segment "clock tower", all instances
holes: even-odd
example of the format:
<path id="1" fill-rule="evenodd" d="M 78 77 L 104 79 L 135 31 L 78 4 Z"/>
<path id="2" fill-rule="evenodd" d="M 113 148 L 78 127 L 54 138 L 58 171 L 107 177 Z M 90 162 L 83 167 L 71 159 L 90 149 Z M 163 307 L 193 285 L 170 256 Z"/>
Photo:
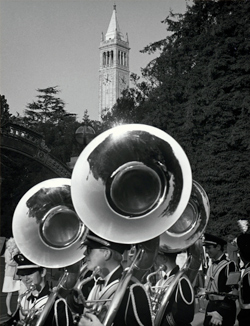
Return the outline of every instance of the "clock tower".
<path id="1" fill-rule="evenodd" d="M 102 114 L 105 109 L 111 109 L 121 95 L 121 93 L 125 88 L 129 87 L 129 47 L 128 34 L 124 37 L 120 29 L 117 18 L 116 6 L 114 4 L 113 11 L 106 35 L 102 35 L 100 46 L 100 58 L 99 81 L 99 120 Z"/>

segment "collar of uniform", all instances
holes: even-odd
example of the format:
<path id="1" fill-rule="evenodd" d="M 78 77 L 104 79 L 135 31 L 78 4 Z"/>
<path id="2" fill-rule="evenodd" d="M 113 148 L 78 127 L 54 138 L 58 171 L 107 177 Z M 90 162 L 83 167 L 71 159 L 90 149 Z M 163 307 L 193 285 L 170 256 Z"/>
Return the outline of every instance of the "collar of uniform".
<path id="1" fill-rule="evenodd" d="M 178 265 L 176 266 L 172 269 L 172 270 L 167 272 L 166 274 L 165 272 L 165 276 L 168 276 L 166 278 L 170 277 L 171 276 L 177 274 L 177 273 L 179 270 L 180 269 Z"/>
<path id="2" fill-rule="evenodd" d="M 226 260 L 226 255 L 223 253 L 217 260 L 213 261 L 212 260 L 212 264 L 219 264 L 222 260 Z"/>
<path id="3" fill-rule="evenodd" d="M 27 299 L 29 302 L 30 300 L 32 304 L 37 298 L 37 296 L 35 296 L 31 293 Z"/>
<path id="4" fill-rule="evenodd" d="M 160 272 L 163 274 L 161 274 L 163 279 L 167 279 L 169 276 L 169 272 L 166 273 L 165 271 Z"/>
<path id="5" fill-rule="evenodd" d="M 45 296 L 49 294 L 50 292 L 50 290 L 48 282 L 47 281 L 44 287 L 40 292 L 37 297 L 37 299 Z"/>
<path id="6" fill-rule="evenodd" d="M 27 300 L 31 300 L 32 303 L 35 300 L 33 299 L 38 299 L 43 297 L 49 294 L 50 292 L 49 285 L 46 281 L 46 283 L 43 289 L 39 292 L 37 296 L 35 296 L 31 293 L 29 297 L 28 296 Z"/>
<path id="7" fill-rule="evenodd" d="M 116 268 L 107 275 L 106 275 L 104 279 L 105 281 L 105 286 L 120 278 L 123 271 L 123 269 L 121 265 L 118 265 Z"/>

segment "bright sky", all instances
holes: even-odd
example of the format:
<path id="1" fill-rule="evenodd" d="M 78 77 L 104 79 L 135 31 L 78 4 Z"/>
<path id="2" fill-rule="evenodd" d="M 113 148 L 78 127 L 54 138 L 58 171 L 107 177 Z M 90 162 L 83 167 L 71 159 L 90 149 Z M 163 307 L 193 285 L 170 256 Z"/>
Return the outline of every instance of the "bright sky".
<path id="1" fill-rule="evenodd" d="M 102 31 L 105 35 L 111 18 L 114 3 L 116 4 L 118 23 L 123 34 L 128 33 L 130 48 L 130 72 L 140 73 L 141 68 L 146 66 L 153 57 L 139 52 L 147 45 L 164 38 L 167 34 L 166 25 L 161 23 L 169 14 L 170 8 L 175 13 L 182 13 L 186 11 L 186 0 L 180 0 L 46 0 L 0 0 L 0 40 L 1 44 L 0 61 L 0 94 L 5 95 L 10 108 L 10 112 L 14 114 L 18 112 L 23 115 L 26 104 L 36 100 L 37 89 L 58 86 L 61 91 L 58 95 L 66 104 L 65 108 L 68 112 L 77 114 L 77 119 L 81 121 L 86 109 L 91 119 L 98 119 L 99 52 Z"/>

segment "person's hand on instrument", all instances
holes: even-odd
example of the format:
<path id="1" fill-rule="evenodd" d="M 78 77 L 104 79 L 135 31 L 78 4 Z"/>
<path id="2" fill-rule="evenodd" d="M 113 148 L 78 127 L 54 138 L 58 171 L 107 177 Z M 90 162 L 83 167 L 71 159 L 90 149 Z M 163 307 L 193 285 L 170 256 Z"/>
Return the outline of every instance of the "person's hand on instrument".
<path id="1" fill-rule="evenodd" d="M 81 318 L 78 324 L 78 326 L 103 326 L 103 325 L 98 318 L 94 314 L 90 313 L 85 313 Z"/>
<path id="2" fill-rule="evenodd" d="M 207 315 L 212 317 L 210 323 L 212 325 L 222 325 L 223 317 L 216 311 L 212 311 L 214 312 L 208 312 Z"/>

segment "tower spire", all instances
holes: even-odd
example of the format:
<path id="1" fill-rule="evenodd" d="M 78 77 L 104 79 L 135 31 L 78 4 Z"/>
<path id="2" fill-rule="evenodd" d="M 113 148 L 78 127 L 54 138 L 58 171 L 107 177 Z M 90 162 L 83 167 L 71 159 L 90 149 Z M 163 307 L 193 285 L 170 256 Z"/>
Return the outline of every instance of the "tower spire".
<path id="1" fill-rule="evenodd" d="M 125 40 L 123 35 L 120 29 L 118 22 L 116 9 L 116 5 L 114 3 L 113 8 L 113 12 L 111 18 L 106 35 L 105 36 L 106 40 L 113 39 L 117 37 L 118 38 L 122 40 Z"/>

